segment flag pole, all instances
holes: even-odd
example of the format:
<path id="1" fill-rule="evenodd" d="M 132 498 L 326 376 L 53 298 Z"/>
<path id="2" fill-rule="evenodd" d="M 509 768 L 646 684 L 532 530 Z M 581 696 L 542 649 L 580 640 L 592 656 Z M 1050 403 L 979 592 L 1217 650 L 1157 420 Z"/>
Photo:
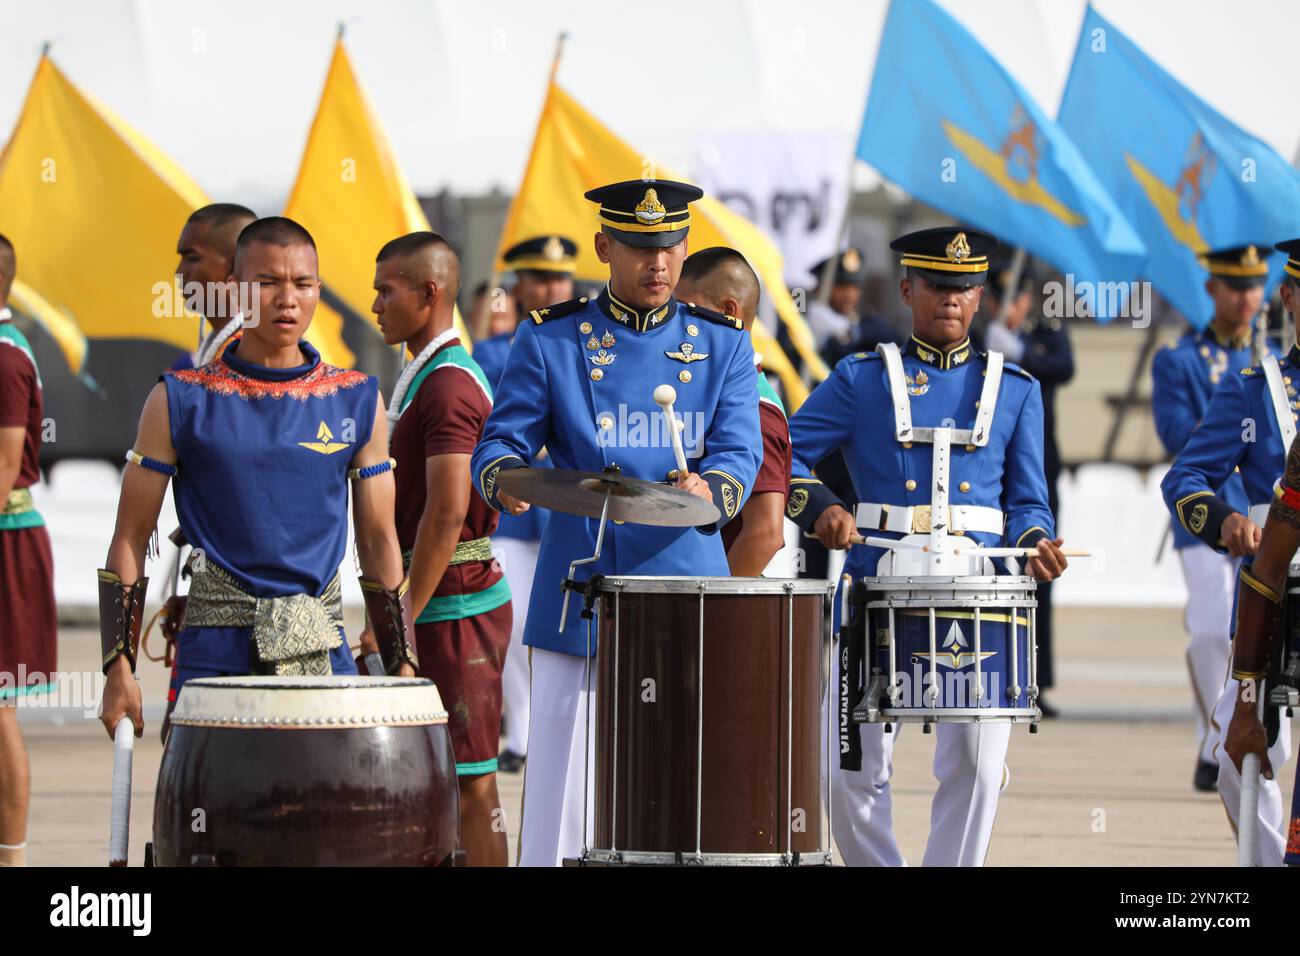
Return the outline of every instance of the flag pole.
<path id="1" fill-rule="evenodd" d="M 497 247 L 493 252 L 493 266 L 486 293 L 477 313 L 473 318 L 473 334 L 476 340 L 485 339 L 489 324 L 489 317 L 495 290 L 501 281 L 502 273 L 496 264 L 501 240 L 499 236 Z M 562 56 L 564 44 L 568 36 L 567 31 L 561 31 L 557 36 L 555 49 L 548 78 L 547 91 L 543 107 L 545 114 L 545 103 L 549 100 L 550 92 L 554 86 Z M 529 154 L 530 162 L 536 147 L 536 130 Z M 509 213 L 506 222 L 503 226 L 503 236 L 505 227 L 509 222 Z M 518 200 L 518 191 L 512 202 Z M 540 131 L 540 118 L 538 128 Z"/>
<path id="2" fill-rule="evenodd" d="M 999 307 L 998 312 L 992 324 L 1005 326 L 1013 299 L 1018 296 L 1018 288 L 1026 259 L 1026 250 L 1021 246 L 1016 246 L 1014 250 L 1009 268 L 1007 272 L 1008 280 L 1005 286 L 999 287 Z"/>

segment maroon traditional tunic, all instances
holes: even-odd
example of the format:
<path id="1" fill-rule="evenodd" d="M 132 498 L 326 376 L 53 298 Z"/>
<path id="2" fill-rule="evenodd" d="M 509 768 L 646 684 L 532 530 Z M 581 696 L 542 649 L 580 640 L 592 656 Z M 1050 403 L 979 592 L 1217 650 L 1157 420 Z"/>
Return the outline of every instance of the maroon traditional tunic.
<path id="1" fill-rule="evenodd" d="M 0 485 L 0 702 L 8 702 L 54 684 L 57 664 L 57 622 L 53 586 L 53 562 L 49 537 L 28 490 L 39 481 L 39 454 L 43 416 L 41 385 L 35 359 L 25 338 L 7 318 L 7 310 L 0 310 L 0 429 L 20 428 L 25 431 L 18 474 L 11 487 Z"/>

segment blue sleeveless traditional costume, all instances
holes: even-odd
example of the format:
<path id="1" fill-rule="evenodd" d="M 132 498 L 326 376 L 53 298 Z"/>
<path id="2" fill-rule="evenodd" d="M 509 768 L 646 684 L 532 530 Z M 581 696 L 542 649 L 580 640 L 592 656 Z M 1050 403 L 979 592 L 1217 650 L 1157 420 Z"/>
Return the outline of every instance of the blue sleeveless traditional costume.
<path id="1" fill-rule="evenodd" d="M 347 541 L 349 470 L 357 450 L 369 442 L 375 418 L 379 384 L 373 376 L 324 364 L 314 348 L 302 341 L 305 364 L 285 369 L 266 368 L 240 359 L 237 342 L 220 359 L 200 368 L 165 373 L 172 442 L 178 458 L 173 490 L 176 509 L 184 535 L 224 584 L 260 600 L 258 615 L 275 599 L 301 595 L 332 600 Z M 249 674 L 259 667 L 259 648 L 253 626 L 220 626 L 212 609 L 196 615 L 195 594 L 203 571 L 199 569 L 178 641 L 180 667 L 173 683 L 173 695 L 188 678 L 216 674 Z M 333 673 L 356 673 L 341 626 L 337 626 L 338 642 L 329 651 Z"/>

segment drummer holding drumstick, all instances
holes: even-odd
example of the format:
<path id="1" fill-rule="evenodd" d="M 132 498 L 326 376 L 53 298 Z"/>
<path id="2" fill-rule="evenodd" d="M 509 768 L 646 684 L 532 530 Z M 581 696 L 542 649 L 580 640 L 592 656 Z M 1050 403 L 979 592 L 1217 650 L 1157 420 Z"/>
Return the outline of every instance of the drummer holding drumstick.
<path id="1" fill-rule="evenodd" d="M 720 521 L 704 528 L 607 524 L 600 560 L 580 566 L 582 580 L 593 574 L 728 576 L 729 570 L 718 528 L 739 513 L 751 492 L 762 451 L 752 344 L 739 319 L 680 303 L 673 296 L 686 255 L 691 202 L 703 195 L 699 188 L 683 183 L 649 179 L 619 183 L 589 191 L 585 197 L 599 205 L 595 252 L 610 268 L 610 283 L 595 299 L 578 299 L 536 310 L 519 327 L 496 393 L 496 403 L 471 461 L 471 476 L 482 498 L 499 510 L 519 515 L 529 506 L 498 490 L 501 469 L 524 468 L 544 446 L 556 468 L 593 472 L 615 465 L 630 477 L 669 482 L 716 505 Z M 596 653 L 594 628 L 573 609 L 559 630 L 566 594 L 560 589 L 571 563 L 595 553 L 599 521 L 553 511 L 543 535 L 524 635 L 532 656 L 531 711 L 519 864 L 553 866 L 580 853 L 593 801 L 589 791 L 594 688 L 588 689 L 588 656 Z M 687 469 L 684 475 L 676 463 L 671 428 L 653 397 L 661 385 L 672 385 Z"/>
<path id="2" fill-rule="evenodd" d="M 945 227 L 913 233 L 891 242 L 907 272 L 899 285 L 903 302 L 912 309 L 913 335 L 901 352 L 858 353 L 843 359 L 789 421 L 795 459 L 787 516 L 815 534 L 827 548 L 845 549 L 856 535 L 903 535 L 929 530 L 933 445 L 899 438 L 894 408 L 910 405 L 911 421 L 920 428 L 972 429 L 971 444 L 951 446 L 949 496 L 954 531 L 989 547 L 1005 544 L 1029 550 L 1026 571 L 1042 582 L 1057 578 L 1068 564 L 1053 530 L 1043 466 L 1043 410 L 1038 383 L 1019 367 L 973 349 L 967 334 L 987 275 L 988 256 L 998 245 L 993 236 L 965 227 Z M 932 827 L 924 861 L 926 865 L 982 865 L 990 839 L 1000 790 L 1005 782 L 1010 723 L 938 723 Z M 865 723 L 844 730 L 841 765 L 832 770 L 834 838 L 849 865 L 904 865 L 892 828 L 890 783 L 892 749 L 900 724 L 887 733 L 881 723 Z M 860 502 L 851 510 L 815 478 L 811 467 L 837 448 L 842 450 Z M 845 572 L 855 578 L 877 575 L 883 548 L 857 546 L 848 555 Z M 985 378 L 1002 368 L 994 408 L 981 410 Z"/>

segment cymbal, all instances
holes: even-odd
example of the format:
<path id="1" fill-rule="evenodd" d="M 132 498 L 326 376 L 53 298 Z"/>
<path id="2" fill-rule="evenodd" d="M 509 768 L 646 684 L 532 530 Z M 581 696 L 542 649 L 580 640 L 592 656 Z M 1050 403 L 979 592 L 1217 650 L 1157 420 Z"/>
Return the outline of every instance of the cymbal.
<path id="1" fill-rule="evenodd" d="M 687 527 L 712 524 L 720 519 L 720 512 L 713 503 L 675 487 L 608 471 L 598 473 L 558 469 L 513 468 L 501 471 L 498 476 L 498 487 L 507 494 L 536 506 L 570 514 L 599 518 L 607 491 L 609 495 L 608 517 L 613 520 L 663 527 Z"/>

